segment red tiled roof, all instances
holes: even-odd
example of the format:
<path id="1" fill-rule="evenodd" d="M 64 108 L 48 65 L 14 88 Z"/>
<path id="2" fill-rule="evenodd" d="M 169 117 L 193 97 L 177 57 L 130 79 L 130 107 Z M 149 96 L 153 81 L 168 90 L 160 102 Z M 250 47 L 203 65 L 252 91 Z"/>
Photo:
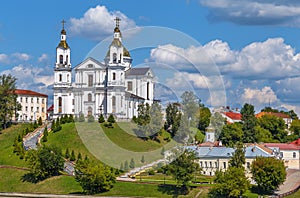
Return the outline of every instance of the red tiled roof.
<path id="1" fill-rule="evenodd" d="M 300 147 L 297 145 L 289 143 L 265 143 L 263 144 L 267 147 L 277 147 L 281 150 L 300 150 Z"/>
<path id="2" fill-rule="evenodd" d="M 54 109 L 54 105 L 52 104 L 47 110 L 47 112 L 53 111 Z"/>
<path id="3" fill-rule="evenodd" d="M 43 94 L 29 90 L 26 90 L 16 89 L 15 92 L 17 95 L 24 95 L 33 96 L 48 97 L 48 95 L 44 94 Z"/>
<path id="4" fill-rule="evenodd" d="M 279 113 L 273 112 L 261 112 L 255 115 L 258 119 L 259 118 L 265 115 L 273 115 L 277 117 L 284 118 L 285 118 L 289 119 L 290 117 L 290 116 L 283 113 L 277 112 Z"/>
<path id="5" fill-rule="evenodd" d="M 300 138 L 298 138 L 298 139 L 290 143 L 291 144 L 292 144 L 300 146 Z"/>
<path id="6" fill-rule="evenodd" d="M 242 115 L 239 113 L 229 112 L 225 112 L 222 114 L 226 114 L 225 115 L 233 120 L 241 120 Z"/>

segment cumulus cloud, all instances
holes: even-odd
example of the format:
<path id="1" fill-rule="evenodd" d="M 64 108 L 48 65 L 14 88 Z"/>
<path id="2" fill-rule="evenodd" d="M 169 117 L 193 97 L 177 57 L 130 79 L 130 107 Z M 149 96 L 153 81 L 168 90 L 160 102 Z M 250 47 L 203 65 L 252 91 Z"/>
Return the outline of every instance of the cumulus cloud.
<path id="1" fill-rule="evenodd" d="M 6 64 L 15 63 L 25 62 L 29 60 L 32 57 L 29 54 L 16 52 L 17 53 L 9 54 L 11 55 L 5 54 L 0 54 L 0 63 Z"/>
<path id="2" fill-rule="evenodd" d="M 115 26 L 115 21 L 113 20 L 117 17 L 121 18 L 120 26 L 120 30 L 124 30 L 137 27 L 135 23 L 132 19 L 129 19 L 126 15 L 119 11 L 110 11 L 104 6 L 99 6 L 99 5 L 94 8 L 91 8 L 85 12 L 84 16 L 78 19 L 76 18 L 71 18 L 70 20 L 71 24 L 70 28 L 71 34 L 78 36 L 84 37 L 90 39 L 99 41 L 112 34 Z"/>
<path id="3" fill-rule="evenodd" d="M 286 1 L 278 0 L 271 1 L 263 0 L 245 0 L 241 1 L 231 0 L 200 0 L 201 5 L 209 8 L 210 12 L 208 18 L 211 21 L 227 21 L 238 24 L 245 25 L 273 25 L 286 26 L 299 27 L 300 17 L 300 2 L 293 0 L 284 0 Z"/>
<path id="4" fill-rule="evenodd" d="M 270 104 L 273 103 L 278 102 L 278 99 L 275 93 L 270 86 L 266 86 L 261 89 L 256 89 L 246 88 L 245 87 L 244 92 L 241 97 L 245 104 L 246 102 L 252 104 L 253 104 L 256 106 L 266 105 L 270 103 Z"/>
<path id="5" fill-rule="evenodd" d="M 17 78 L 17 88 L 20 89 L 27 89 L 47 94 L 50 96 L 53 95 L 52 85 L 54 80 L 53 73 L 52 68 L 48 67 L 41 67 L 37 66 L 27 65 L 20 64 L 20 65 L 15 66 L 11 69 L 7 70 L 1 72 L 1 76 L 3 74 L 10 74 Z M 45 75 L 45 70 L 48 71 Z"/>
<path id="6" fill-rule="evenodd" d="M 228 43 L 218 40 L 212 41 L 203 46 L 196 47 L 192 46 L 188 48 L 182 48 L 169 44 L 161 46 L 151 50 L 150 59 L 156 62 L 159 62 L 170 65 L 179 70 L 183 70 L 190 71 L 195 69 L 205 75 L 213 73 L 215 76 L 220 68 L 221 73 L 237 78 L 246 78 L 254 80 L 265 79 L 281 79 L 289 77 L 295 77 L 300 76 L 300 54 L 296 54 L 294 49 L 289 45 L 285 43 L 283 38 L 270 38 L 263 42 L 255 42 L 245 46 L 242 50 L 238 51 L 231 50 Z"/>
<path id="7" fill-rule="evenodd" d="M 48 61 L 49 58 L 47 54 L 44 53 L 38 58 L 38 62 Z"/>

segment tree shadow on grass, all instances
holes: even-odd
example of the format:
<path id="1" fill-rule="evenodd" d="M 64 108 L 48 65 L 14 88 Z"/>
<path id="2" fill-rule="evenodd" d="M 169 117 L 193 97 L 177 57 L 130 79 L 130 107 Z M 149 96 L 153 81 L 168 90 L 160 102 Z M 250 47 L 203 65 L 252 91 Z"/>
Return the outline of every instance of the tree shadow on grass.
<path id="1" fill-rule="evenodd" d="M 180 195 L 187 195 L 189 192 L 187 187 L 178 187 L 175 185 L 166 184 L 162 184 L 158 186 L 158 191 L 159 191 L 165 194 L 170 195 L 174 195 L 171 197 L 175 197 L 174 198 L 179 196 Z"/>
<path id="2" fill-rule="evenodd" d="M 22 182 L 39 183 L 37 182 L 42 181 L 42 179 L 37 177 L 32 173 L 28 173 L 24 174 L 21 178 Z"/>

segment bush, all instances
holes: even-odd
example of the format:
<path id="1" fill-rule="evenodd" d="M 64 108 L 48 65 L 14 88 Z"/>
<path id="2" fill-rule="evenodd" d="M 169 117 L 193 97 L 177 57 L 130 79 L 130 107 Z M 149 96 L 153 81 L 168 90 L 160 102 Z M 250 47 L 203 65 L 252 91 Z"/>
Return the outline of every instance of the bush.
<path id="1" fill-rule="evenodd" d="M 105 122 L 105 118 L 104 118 L 103 114 L 100 114 L 99 118 L 98 119 L 99 124 L 100 123 L 104 123 Z"/>
<path id="2" fill-rule="evenodd" d="M 155 171 L 152 169 L 151 168 L 148 172 L 149 175 L 155 175 Z"/>
<path id="3" fill-rule="evenodd" d="M 84 114 L 82 113 L 80 113 L 79 118 L 78 122 L 79 121 L 80 122 L 84 122 L 85 120 Z"/>
<path id="4" fill-rule="evenodd" d="M 107 120 L 109 123 L 115 123 L 115 119 L 113 115 L 111 114 L 110 114 Z"/>
<path id="5" fill-rule="evenodd" d="M 137 123 L 137 117 L 135 116 L 132 117 L 132 122 L 135 123 Z"/>
<path id="6" fill-rule="evenodd" d="M 89 117 L 88 115 L 88 122 L 94 122 L 95 121 L 94 116 L 90 115 Z"/>
<path id="7" fill-rule="evenodd" d="M 42 122 L 42 118 L 40 116 L 38 120 L 38 124 L 40 127 L 43 123 Z"/>
<path id="8" fill-rule="evenodd" d="M 108 128 L 114 128 L 112 123 L 104 123 L 104 126 Z"/>

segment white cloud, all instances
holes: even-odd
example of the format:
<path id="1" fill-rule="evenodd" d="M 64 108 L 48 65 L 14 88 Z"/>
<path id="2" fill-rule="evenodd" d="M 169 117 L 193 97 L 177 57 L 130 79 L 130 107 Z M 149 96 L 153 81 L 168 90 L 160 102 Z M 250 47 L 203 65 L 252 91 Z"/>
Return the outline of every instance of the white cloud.
<path id="1" fill-rule="evenodd" d="M 210 13 L 208 19 L 212 21 L 229 21 L 237 24 L 248 25 L 270 25 L 289 26 L 293 26 L 299 27 L 300 17 L 300 2 L 293 0 L 284 0 L 286 1 L 278 0 L 271 1 L 263 0 L 245 0 L 241 1 L 231 0 L 200 0 L 201 5 L 208 7 L 210 9 Z"/>
<path id="2" fill-rule="evenodd" d="M 43 53 L 38 59 L 38 63 L 39 62 L 47 61 L 49 58 L 47 54 Z"/>
<path id="3" fill-rule="evenodd" d="M 278 99 L 274 91 L 273 91 L 271 87 L 267 86 L 266 86 L 261 89 L 256 89 L 246 88 L 245 87 L 244 92 L 241 97 L 244 102 L 244 103 L 248 103 L 253 104 L 256 106 L 266 105 L 270 103 L 270 104 L 273 103 L 278 102 Z"/>
<path id="4" fill-rule="evenodd" d="M 10 56 L 15 59 L 17 61 L 28 61 L 30 59 L 30 55 L 29 55 L 25 53 L 15 53 Z"/>
<path id="5" fill-rule="evenodd" d="M 50 71 L 52 71 L 52 68 L 48 67 L 43 67 L 28 65 L 24 65 L 20 64 L 20 65 L 15 66 L 11 69 L 7 70 L 1 72 L 1 76 L 3 74 L 10 74 L 17 78 L 17 88 L 20 89 L 27 89 L 43 93 L 52 96 L 53 94 L 52 86 L 54 78 L 52 72 L 48 72 L 47 75 L 43 74 L 45 70 Z"/>
<path id="6" fill-rule="evenodd" d="M 9 62 L 9 56 L 6 54 L 0 54 L 0 63 L 8 64 Z"/>
<path id="7" fill-rule="evenodd" d="M 118 16 L 121 20 L 120 25 L 120 30 L 124 30 L 137 27 L 135 23 L 132 19 L 129 19 L 126 15 L 119 11 L 108 11 L 106 7 L 97 5 L 95 8 L 91 8 L 86 11 L 83 17 L 78 19 L 76 18 L 70 18 L 71 24 L 70 31 L 71 29 L 71 34 L 87 38 L 94 40 L 100 40 L 110 35 L 112 35 L 114 27 L 115 27 L 115 23 L 114 19 Z"/>

